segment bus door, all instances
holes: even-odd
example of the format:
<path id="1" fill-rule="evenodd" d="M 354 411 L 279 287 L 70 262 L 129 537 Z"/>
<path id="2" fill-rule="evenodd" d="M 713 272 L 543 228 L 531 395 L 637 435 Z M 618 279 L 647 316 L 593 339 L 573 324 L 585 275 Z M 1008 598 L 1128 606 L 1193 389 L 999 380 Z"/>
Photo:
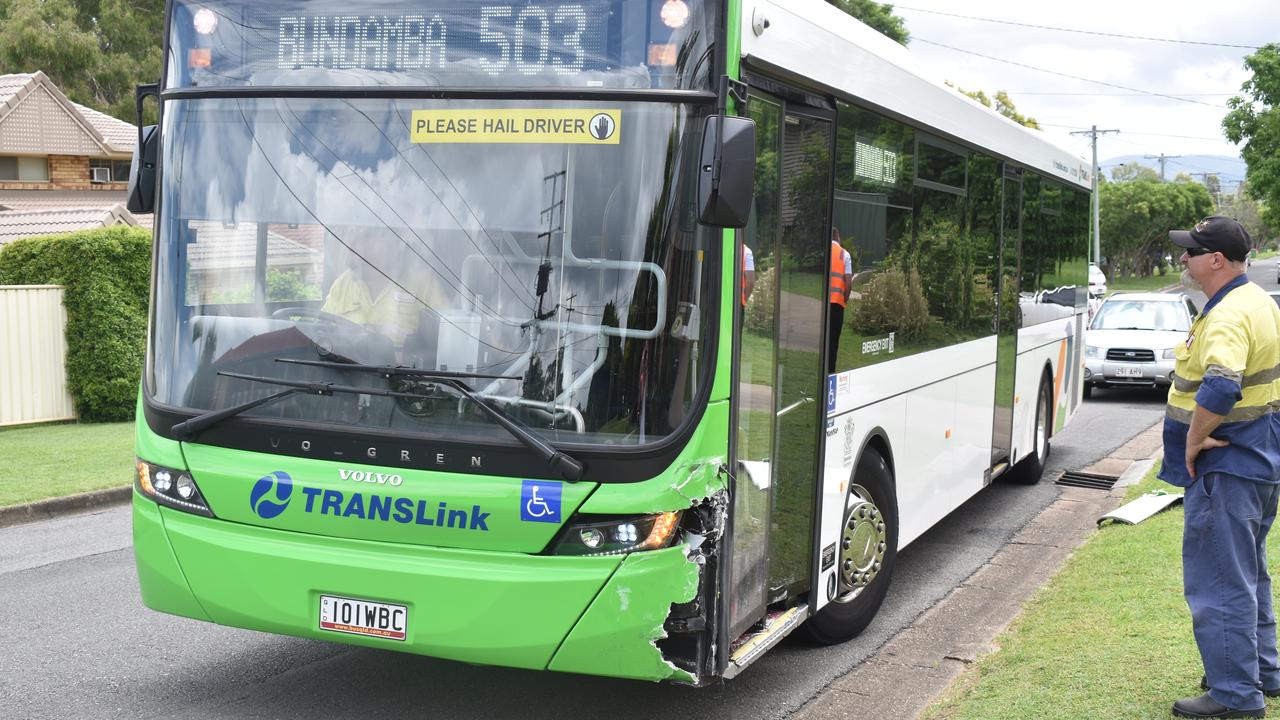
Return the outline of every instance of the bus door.
<path id="1" fill-rule="evenodd" d="M 1018 290 L 1020 274 L 1019 261 L 1021 246 L 1022 169 L 1006 164 L 1003 171 L 1002 193 L 1001 234 L 995 272 L 998 283 L 996 290 L 997 304 L 996 320 L 997 352 L 991 463 L 993 468 L 1001 471 L 1009 469 L 1001 463 L 1012 463 L 1013 412 L 1015 401 L 1015 378 L 1018 330 L 1021 325 Z M 992 472 L 990 478 L 1000 473 Z"/>
<path id="2" fill-rule="evenodd" d="M 746 112 L 757 124 L 757 170 L 755 203 L 748 226 L 740 234 L 739 253 L 744 269 L 736 393 L 736 465 L 730 558 L 726 571 L 725 642 L 730 642 L 763 618 L 768 604 L 805 591 L 811 579 L 816 496 L 821 454 L 821 417 L 825 370 L 827 273 L 829 268 L 833 127 L 833 113 L 805 101 L 803 96 L 769 82 L 770 93 L 753 85 Z"/>

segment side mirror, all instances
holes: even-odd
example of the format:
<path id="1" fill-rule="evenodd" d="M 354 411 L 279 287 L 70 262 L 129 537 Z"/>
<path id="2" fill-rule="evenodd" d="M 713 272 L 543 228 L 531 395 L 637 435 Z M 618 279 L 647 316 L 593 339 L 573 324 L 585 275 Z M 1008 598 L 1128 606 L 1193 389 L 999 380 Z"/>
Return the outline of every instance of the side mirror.
<path id="1" fill-rule="evenodd" d="M 143 104 L 145 99 L 150 96 L 159 100 L 159 86 L 155 84 L 135 86 L 135 105 L 138 135 L 132 158 L 127 194 L 127 209 L 133 213 L 151 213 L 154 209 L 156 174 L 160 134 L 156 125 L 144 126 Z"/>
<path id="2" fill-rule="evenodd" d="M 706 120 L 699 166 L 698 191 L 699 221 L 705 225 L 738 228 L 746 227 L 753 202 L 756 144 L 756 127 L 754 121 L 743 117 L 712 115 Z"/>
<path id="3" fill-rule="evenodd" d="M 127 193 L 127 209 L 132 213 L 152 213 L 154 208 L 156 177 L 156 164 L 160 135 L 158 126 L 152 125 L 142 129 L 142 139 L 135 148 L 132 159 Z"/>

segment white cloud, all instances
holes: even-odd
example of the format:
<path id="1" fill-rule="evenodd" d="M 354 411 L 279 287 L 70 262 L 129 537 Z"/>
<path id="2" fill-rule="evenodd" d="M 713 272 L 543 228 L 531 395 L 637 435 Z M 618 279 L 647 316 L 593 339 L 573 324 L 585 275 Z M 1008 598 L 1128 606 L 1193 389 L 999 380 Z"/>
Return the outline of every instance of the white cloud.
<path id="1" fill-rule="evenodd" d="M 1250 49 L 1149 41 L 1056 31 L 952 17 L 928 11 L 1079 30 L 1190 41 L 1259 46 L 1280 37 L 1280 15 L 1265 0 L 1234 0 L 1230 3 L 1208 3 L 1177 0 L 1130 2 L 1082 0 L 1072 3 L 1027 3 L 1014 6 L 994 0 L 973 0 L 962 5 L 946 0 L 911 0 L 894 8 L 912 34 L 911 52 L 926 73 L 970 90 L 1008 91 L 1020 111 L 1050 126 L 1045 131 L 1086 155 L 1088 143 L 1067 133 L 1096 124 L 1101 129 L 1121 129 L 1122 135 L 1108 135 L 1100 142 L 1099 157 L 1127 154 L 1214 154 L 1235 156 L 1238 150 L 1221 136 L 1221 119 L 1227 113 L 1226 102 L 1249 76 L 1242 64 Z M 926 40 L 1066 74 L 1150 92 L 1183 97 L 1195 103 L 1143 95 L 964 54 L 930 44 Z"/>

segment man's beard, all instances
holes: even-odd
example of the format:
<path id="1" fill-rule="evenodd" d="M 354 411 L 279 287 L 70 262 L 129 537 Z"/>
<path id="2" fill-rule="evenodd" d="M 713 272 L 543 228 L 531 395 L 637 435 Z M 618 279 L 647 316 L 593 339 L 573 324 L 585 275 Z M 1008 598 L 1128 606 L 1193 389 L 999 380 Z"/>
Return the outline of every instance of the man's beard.
<path id="1" fill-rule="evenodd" d="M 1198 281 L 1194 279 L 1190 273 L 1189 269 L 1184 268 L 1180 277 L 1180 282 L 1183 287 L 1188 290 L 1198 292 L 1203 292 L 1203 287 Z"/>

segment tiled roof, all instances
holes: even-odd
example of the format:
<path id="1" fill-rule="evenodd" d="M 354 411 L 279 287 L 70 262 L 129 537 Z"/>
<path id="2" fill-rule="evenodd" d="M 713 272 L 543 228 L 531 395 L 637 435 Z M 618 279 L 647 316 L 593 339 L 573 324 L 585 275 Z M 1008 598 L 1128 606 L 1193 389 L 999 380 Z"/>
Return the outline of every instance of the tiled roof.
<path id="1" fill-rule="evenodd" d="M 0 190 L 0 213 L 6 210 L 17 211 L 34 211 L 80 209 L 96 208 L 105 211 L 116 205 L 125 206 L 127 199 L 125 192 L 116 190 Z M 153 213 L 131 215 L 139 227 L 151 229 L 153 224 Z"/>
<path id="2" fill-rule="evenodd" d="M 139 224 L 123 205 L 118 204 L 109 207 L 67 208 L 36 210 L 16 210 L 0 212 L 0 246 L 13 239 L 63 233 L 100 227 L 106 227 L 122 224 L 134 226 Z"/>
<path id="3" fill-rule="evenodd" d="M 137 141 L 137 126 L 80 104 L 71 101 L 71 105 L 77 109 L 91 125 L 101 133 L 109 146 L 115 151 L 132 153 Z"/>
<path id="4" fill-rule="evenodd" d="M 88 136 L 81 142 L 89 142 L 89 147 L 97 146 L 103 155 L 112 156 L 131 154 L 137 138 L 136 126 L 70 101 L 43 72 L 0 75 L 0 125 L 13 115 L 11 122 L 18 123 L 18 137 L 40 137 L 47 129 L 47 125 L 52 122 L 58 125 L 58 131 L 65 137 L 69 133 L 74 135 L 82 132 Z M 61 107 L 62 112 L 47 109 L 42 112 L 21 108 L 30 95 L 37 95 L 30 100 L 46 103 L 45 108 Z M 51 100 L 54 105 L 47 105 Z"/>
<path id="5" fill-rule="evenodd" d="M 191 221 L 190 225 L 198 241 L 189 244 L 187 250 L 188 261 L 192 270 L 209 270 L 254 267 L 257 255 L 257 225 L 253 223 L 242 223 L 228 227 L 222 224 L 208 221 Z M 319 251 L 296 240 L 286 237 L 274 230 L 267 232 L 267 258 L 269 266 L 283 266 L 308 265 L 322 260 Z"/>
<path id="6" fill-rule="evenodd" d="M 0 190 L 0 204 L 12 210 L 36 210 L 74 207 L 107 206 L 126 203 L 126 192 L 117 190 Z"/>

